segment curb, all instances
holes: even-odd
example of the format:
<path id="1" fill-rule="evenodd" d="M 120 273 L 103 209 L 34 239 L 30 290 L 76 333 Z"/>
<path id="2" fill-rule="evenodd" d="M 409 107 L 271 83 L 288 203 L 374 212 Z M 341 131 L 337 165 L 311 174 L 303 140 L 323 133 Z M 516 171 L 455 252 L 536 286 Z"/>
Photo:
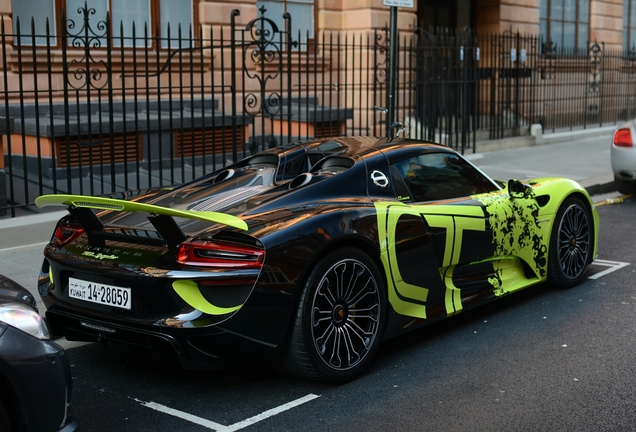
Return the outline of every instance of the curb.
<path id="1" fill-rule="evenodd" d="M 590 196 L 609 193 L 617 191 L 617 187 L 614 178 L 614 174 L 610 174 L 602 176 L 579 181 L 580 185 L 587 190 Z"/>
<path id="2" fill-rule="evenodd" d="M 0 219 L 0 237 L 2 240 L 0 244 L 0 250 L 4 250 L 14 248 L 41 243 L 43 244 L 49 241 L 58 220 L 69 212 L 65 211 L 48 212 L 34 215 L 22 216 L 6 219 Z"/>

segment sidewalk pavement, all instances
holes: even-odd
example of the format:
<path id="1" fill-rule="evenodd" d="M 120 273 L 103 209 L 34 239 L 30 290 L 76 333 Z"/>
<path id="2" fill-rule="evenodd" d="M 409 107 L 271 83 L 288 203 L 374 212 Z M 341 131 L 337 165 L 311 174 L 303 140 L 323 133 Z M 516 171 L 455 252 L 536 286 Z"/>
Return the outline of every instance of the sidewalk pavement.
<path id="1" fill-rule="evenodd" d="M 610 154 L 611 143 L 616 126 L 600 128 L 562 132 L 536 137 L 526 137 L 512 138 L 482 143 L 477 143 L 477 152 L 465 156 L 490 176 L 498 180 L 506 181 L 512 178 L 523 180 L 541 177 L 565 177 L 578 181 L 593 196 L 615 191 L 614 178 L 611 167 Z"/>
<path id="2" fill-rule="evenodd" d="M 578 181 L 592 196 L 614 191 L 613 178 L 610 161 L 610 143 L 616 126 L 554 133 L 545 135 L 518 137 L 477 143 L 476 153 L 466 152 L 465 156 L 491 177 L 498 180 L 506 181 L 511 178 L 522 180 L 538 177 L 553 176 L 566 177 Z M 43 243 L 49 240 L 56 222 L 67 211 L 56 211 L 12 218 L 0 218 L 0 250 L 38 243 Z M 2 273 L 2 263 L 0 263 L 0 273 Z"/>

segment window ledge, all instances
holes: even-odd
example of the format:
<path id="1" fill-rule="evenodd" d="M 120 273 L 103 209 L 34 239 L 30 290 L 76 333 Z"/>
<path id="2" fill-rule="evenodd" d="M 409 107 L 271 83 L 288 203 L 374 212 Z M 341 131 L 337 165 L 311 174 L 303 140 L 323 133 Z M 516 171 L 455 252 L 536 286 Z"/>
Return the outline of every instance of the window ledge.
<path id="1" fill-rule="evenodd" d="M 165 50 L 159 51 L 134 50 L 126 48 L 122 51 L 119 47 L 111 52 L 110 73 L 122 77 L 145 77 L 149 75 L 154 76 L 161 72 L 175 71 L 193 73 L 211 71 L 213 58 L 206 49 L 201 53 L 197 51 L 192 53 L 186 52 L 170 56 L 170 51 Z M 107 75 L 108 54 L 106 50 L 91 50 L 88 65 L 84 50 L 68 49 L 66 53 L 66 66 L 64 62 L 63 50 L 58 48 L 49 50 L 39 47 L 34 50 L 30 47 L 23 47 L 20 54 L 15 49 L 6 56 L 9 70 L 14 73 L 37 72 L 63 73 L 66 69 L 71 74 L 82 73 L 87 67 L 103 75 Z"/>
<path id="2" fill-rule="evenodd" d="M 330 54 L 318 54 L 303 52 L 291 52 L 289 64 L 292 71 L 301 71 L 311 73 L 326 71 L 332 69 L 332 60 Z M 279 71 L 283 66 L 288 64 L 288 54 L 285 52 L 281 52 L 280 56 L 273 59 L 257 63 L 251 62 L 250 70 L 273 72 Z"/>

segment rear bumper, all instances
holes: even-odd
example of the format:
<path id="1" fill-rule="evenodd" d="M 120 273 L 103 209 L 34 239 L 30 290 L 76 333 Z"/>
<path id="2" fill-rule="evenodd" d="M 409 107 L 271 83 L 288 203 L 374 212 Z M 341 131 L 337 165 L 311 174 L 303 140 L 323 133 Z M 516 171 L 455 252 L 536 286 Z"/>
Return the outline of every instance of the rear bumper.
<path id="1" fill-rule="evenodd" d="M 611 164 L 613 172 L 617 179 L 625 181 L 629 181 L 636 182 L 636 148 L 631 148 L 619 147 L 612 145 L 611 152 Z"/>
<path id="2" fill-rule="evenodd" d="M 100 320 L 92 317 L 65 311 L 53 307 L 45 312 L 48 323 L 53 334 L 74 341 L 101 342 L 111 346 L 124 345 L 131 345 L 147 349 L 151 352 L 155 363 L 169 365 L 178 365 L 184 369 L 191 370 L 217 369 L 226 367 L 234 363 L 240 357 L 240 353 L 227 348 L 229 335 L 217 327 L 210 327 L 199 329 L 167 329 L 164 333 L 152 329 L 135 327 L 122 323 Z"/>
<path id="3" fill-rule="evenodd" d="M 80 274 L 80 278 L 90 281 L 94 278 L 109 285 L 130 287 L 133 301 L 132 311 L 70 298 L 67 291 L 68 277 L 78 274 L 73 268 L 57 263 L 51 268 L 45 259 L 39 279 L 38 289 L 46 308 L 46 316 L 52 335 L 74 341 L 103 342 L 109 345 L 127 344 L 149 349 L 157 363 L 178 365 L 190 370 L 223 368 L 233 364 L 242 357 L 262 357 L 272 354 L 284 340 L 291 314 L 291 295 L 275 289 L 253 289 L 253 286 L 235 285 L 227 289 L 220 289 L 217 297 L 212 300 L 216 304 L 242 304 L 239 310 L 220 315 L 208 314 L 192 306 L 179 296 L 171 285 L 174 280 L 159 276 L 140 276 L 120 267 L 114 269 L 104 266 L 109 272 L 103 276 L 95 273 Z M 249 297 L 246 302 L 242 297 Z M 201 275 L 197 273 L 188 277 Z"/>

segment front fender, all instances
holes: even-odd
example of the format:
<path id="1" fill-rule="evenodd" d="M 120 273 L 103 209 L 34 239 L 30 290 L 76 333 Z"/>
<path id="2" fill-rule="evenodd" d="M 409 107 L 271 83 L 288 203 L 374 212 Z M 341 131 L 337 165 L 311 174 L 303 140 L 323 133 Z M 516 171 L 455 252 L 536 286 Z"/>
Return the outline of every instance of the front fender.
<path id="1" fill-rule="evenodd" d="M 588 206 L 593 220 L 594 237 L 593 252 L 591 255 L 591 260 L 595 259 L 597 252 L 600 224 L 600 219 L 592 199 L 587 191 L 577 182 L 570 179 L 550 177 L 533 179 L 528 183 L 533 186 L 534 197 L 540 205 L 540 211 L 539 215 L 541 219 L 549 218 L 550 222 L 550 232 L 552 232 L 554 221 L 556 214 L 565 200 L 569 197 L 575 195 L 583 199 Z"/>

